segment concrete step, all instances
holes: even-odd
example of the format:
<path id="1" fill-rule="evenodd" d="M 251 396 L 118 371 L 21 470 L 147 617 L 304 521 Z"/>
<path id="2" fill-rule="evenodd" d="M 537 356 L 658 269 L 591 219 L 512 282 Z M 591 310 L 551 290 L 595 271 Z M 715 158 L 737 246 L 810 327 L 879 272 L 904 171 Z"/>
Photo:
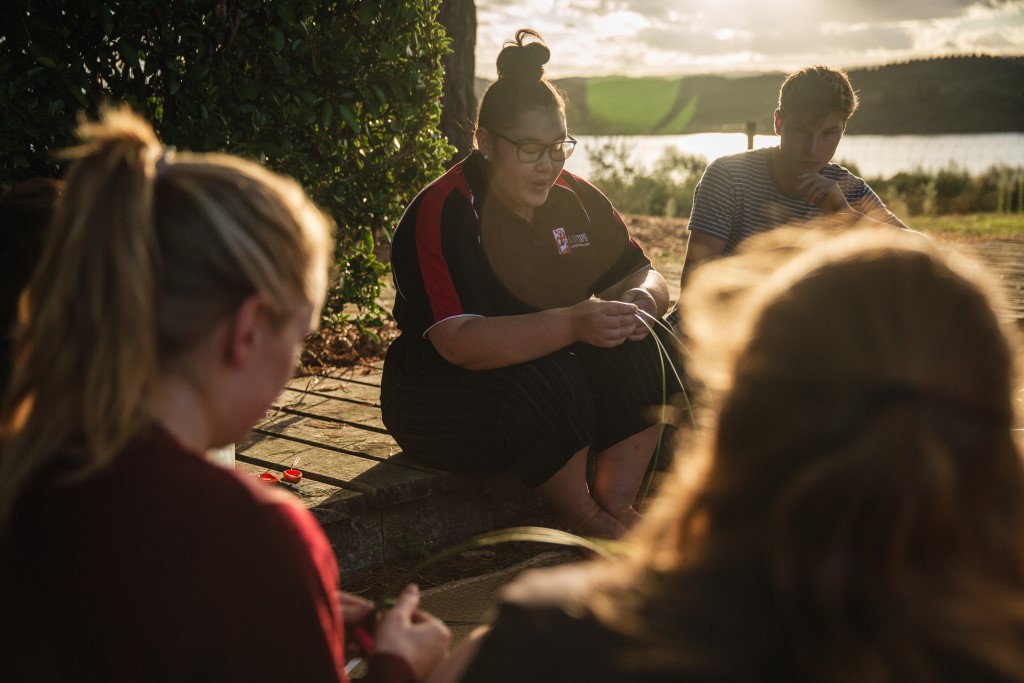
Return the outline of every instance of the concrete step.
<path id="1" fill-rule="evenodd" d="M 335 549 L 342 572 L 356 572 L 394 561 L 422 558 L 448 545 L 495 528 L 539 522 L 545 516 L 543 502 L 512 475 L 482 476 L 458 475 L 427 468 L 410 461 L 384 429 L 380 419 L 379 392 L 381 369 L 379 364 L 338 373 L 329 377 L 305 377 L 293 379 L 278 397 L 269 413 L 253 430 L 249 439 L 236 448 L 236 468 L 256 476 L 269 470 L 279 476 L 283 470 L 294 468 L 304 472 L 300 483 L 288 486 L 318 519 Z"/>

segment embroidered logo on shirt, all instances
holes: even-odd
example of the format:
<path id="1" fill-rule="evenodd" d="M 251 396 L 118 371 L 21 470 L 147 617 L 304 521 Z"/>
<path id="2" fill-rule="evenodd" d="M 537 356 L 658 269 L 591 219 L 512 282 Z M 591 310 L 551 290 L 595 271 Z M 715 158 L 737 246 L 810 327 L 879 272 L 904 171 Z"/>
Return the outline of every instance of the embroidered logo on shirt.
<path id="1" fill-rule="evenodd" d="M 563 227 L 559 227 L 552 230 L 559 254 L 566 254 L 572 251 L 569 240 Z"/>
<path id="2" fill-rule="evenodd" d="M 574 234 L 569 236 L 569 243 L 572 248 L 577 248 L 590 246 L 589 238 L 585 232 Z"/>

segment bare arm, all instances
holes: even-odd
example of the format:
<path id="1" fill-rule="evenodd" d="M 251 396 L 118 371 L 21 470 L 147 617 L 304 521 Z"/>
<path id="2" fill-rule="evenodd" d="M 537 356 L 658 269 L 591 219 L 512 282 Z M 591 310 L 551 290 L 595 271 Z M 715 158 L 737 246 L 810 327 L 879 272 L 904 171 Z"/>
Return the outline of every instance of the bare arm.
<path id="1" fill-rule="evenodd" d="M 552 309 L 526 315 L 486 317 L 459 317 L 443 321 L 431 329 L 428 336 L 441 356 L 450 363 L 472 370 L 480 370 L 505 367 L 547 355 L 578 341 L 601 347 L 611 347 L 623 343 L 638 325 L 635 315 L 638 306 L 630 303 L 589 299 L 567 308 Z"/>
<path id="2" fill-rule="evenodd" d="M 721 239 L 699 231 L 690 231 L 681 275 L 680 288 L 684 288 L 688 277 L 698 266 L 721 256 L 725 246 L 725 241 Z"/>

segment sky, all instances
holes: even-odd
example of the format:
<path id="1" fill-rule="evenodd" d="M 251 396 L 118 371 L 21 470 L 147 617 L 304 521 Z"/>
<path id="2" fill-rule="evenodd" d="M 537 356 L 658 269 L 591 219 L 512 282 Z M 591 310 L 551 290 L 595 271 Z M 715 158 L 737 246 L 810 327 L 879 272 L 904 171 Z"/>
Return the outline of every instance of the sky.
<path id="1" fill-rule="evenodd" d="M 822 63 L 850 69 L 940 55 L 974 53 L 1024 55 L 1024 0 L 476 0 L 477 18 L 476 76 L 490 80 L 496 77 L 495 60 L 504 40 L 512 39 L 517 28 L 530 27 L 539 30 L 553 52 L 546 73 L 550 77 L 621 75 L 679 75 L 687 73 L 785 71 Z"/>

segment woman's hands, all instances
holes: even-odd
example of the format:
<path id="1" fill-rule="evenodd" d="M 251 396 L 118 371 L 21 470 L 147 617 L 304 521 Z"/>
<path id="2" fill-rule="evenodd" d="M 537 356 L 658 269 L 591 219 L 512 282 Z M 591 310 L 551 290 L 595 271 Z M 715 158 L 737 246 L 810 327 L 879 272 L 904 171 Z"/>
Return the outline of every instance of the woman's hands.
<path id="1" fill-rule="evenodd" d="M 625 291 L 620 298 L 620 301 L 633 304 L 651 318 L 658 318 L 658 305 L 653 295 L 646 289 L 642 287 L 636 287 Z M 634 317 L 636 324 L 633 333 L 626 338 L 630 341 L 639 341 L 646 337 L 650 331 L 647 325 L 642 319 L 647 317 L 638 311 Z"/>
<path id="2" fill-rule="evenodd" d="M 420 596 L 419 588 L 414 584 L 410 584 L 403 589 L 393 608 L 384 613 L 376 628 L 376 652 L 393 654 L 402 658 L 410 664 L 417 681 L 425 678 L 446 656 L 451 635 L 449 630 L 440 620 L 418 608 Z"/>
<path id="3" fill-rule="evenodd" d="M 637 319 L 638 304 L 633 303 L 591 299 L 576 304 L 569 308 L 572 335 L 575 340 L 594 346 L 608 348 L 620 345 L 635 334 L 637 325 L 643 326 Z"/>
<path id="4" fill-rule="evenodd" d="M 374 605 L 371 601 L 339 590 L 337 594 L 345 627 L 345 650 L 344 654 L 346 661 L 355 657 L 365 657 L 371 655 L 373 648 L 372 634 L 375 626 L 371 624 L 367 630 L 366 622 L 372 618 Z"/>
<path id="5" fill-rule="evenodd" d="M 374 652 L 391 654 L 402 658 L 409 664 L 417 680 L 422 680 L 446 657 L 451 632 L 440 620 L 417 608 L 420 596 L 418 586 L 410 583 L 402 592 L 391 609 L 387 610 L 376 622 L 367 628 L 367 621 L 373 619 L 374 604 L 366 599 L 343 592 L 338 593 L 347 639 L 355 649 L 346 648 L 346 658 L 353 656 L 368 656 Z"/>

